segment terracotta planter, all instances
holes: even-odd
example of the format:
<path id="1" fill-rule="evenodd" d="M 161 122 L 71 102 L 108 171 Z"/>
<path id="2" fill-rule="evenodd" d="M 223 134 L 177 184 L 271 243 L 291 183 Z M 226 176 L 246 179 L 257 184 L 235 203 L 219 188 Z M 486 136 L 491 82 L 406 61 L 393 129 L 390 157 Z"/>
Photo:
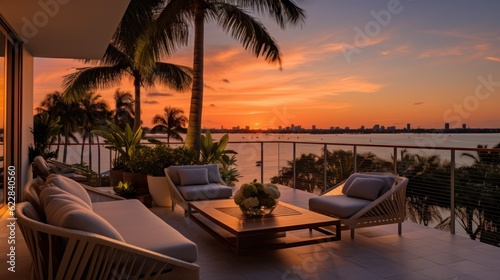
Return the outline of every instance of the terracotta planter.
<path id="1" fill-rule="evenodd" d="M 148 175 L 147 178 L 149 191 L 155 204 L 156 205 L 162 207 L 172 207 L 172 202 L 171 198 L 170 191 L 167 184 L 168 180 L 166 176 L 152 176 Z"/>
<path id="2" fill-rule="evenodd" d="M 123 170 L 119 169 L 121 170 L 116 169 L 118 170 L 111 169 L 109 174 L 110 182 L 110 186 L 115 187 L 113 186 L 118 186 L 118 184 L 121 180 L 123 183 Z"/>
<path id="3" fill-rule="evenodd" d="M 134 187 L 136 190 L 136 195 L 150 194 L 149 193 L 147 180 L 147 176 L 145 174 L 130 172 L 125 172 L 124 170 L 123 175 L 123 181 L 126 182 L 132 183 Z"/>

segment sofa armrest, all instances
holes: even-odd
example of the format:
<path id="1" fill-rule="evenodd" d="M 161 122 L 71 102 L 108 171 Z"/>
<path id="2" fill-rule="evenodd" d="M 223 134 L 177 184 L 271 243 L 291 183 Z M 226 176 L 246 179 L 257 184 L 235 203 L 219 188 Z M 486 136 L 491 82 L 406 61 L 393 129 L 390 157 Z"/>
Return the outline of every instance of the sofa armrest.
<path id="1" fill-rule="evenodd" d="M 159 275 L 168 274 L 169 279 L 199 279 L 199 265 L 190 263 L 116 240 L 100 235 L 83 231 L 62 228 L 43 223 L 31 217 L 34 212 L 32 205 L 28 202 L 18 204 L 15 211 L 18 223 L 24 237 L 33 262 L 32 273 L 32 279 L 82 279 L 86 278 L 97 279 L 156 279 Z"/>
<path id="2" fill-rule="evenodd" d="M 96 189 L 98 188 L 91 187 L 87 185 L 81 184 L 83 188 L 87 191 L 92 202 L 92 203 L 110 201 L 121 200 L 125 200 L 125 198 L 106 192 Z"/>

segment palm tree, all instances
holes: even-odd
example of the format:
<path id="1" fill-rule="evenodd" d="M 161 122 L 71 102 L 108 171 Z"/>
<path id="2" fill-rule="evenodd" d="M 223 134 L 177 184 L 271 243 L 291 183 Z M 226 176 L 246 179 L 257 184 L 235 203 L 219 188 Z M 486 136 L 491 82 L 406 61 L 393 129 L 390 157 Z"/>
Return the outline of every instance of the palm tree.
<path id="1" fill-rule="evenodd" d="M 83 165 L 83 157 L 86 138 L 90 139 L 89 140 L 89 167 L 92 171 L 92 147 L 94 136 L 91 131 L 98 128 L 102 125 L 105 124 L 105 120 L 108 119 L 111 113 L 108 106 L 106 102 L 102 100 L 100 95 L 92 92 L 88 92 L 85 96 L 80 102 L 81 107 L 82 111 L 82 121 L 81 125 L 82 131 L 81 130 L 82 138 L 81 163 Z"/>
<path id="2" fill-rule="evenodd" d="M 127 123 L 132 127 L 134 123 L 134 100 L 131 93 L 129 92 L 120 91 L 120 89 L 116 89 L 114 96 L 115 104 L 115 109 L 112 113 L 112 118 L 115 124 L 124 129 Z"/>
<path id="3" fill-rule="evenodd" d="M 188 121 L 187 117 L 184 115 L 184 111 L 179 108 L 169 106 L 164 108 L 164 115 L 157 114 L 152 121 L 155 126 L 151 129 L 151 133 L 159 133 L 163 132 L 167 134 L 167 144 L 169 144 L 171 138 L 182 141 L 181 133 L 185 134 L 187 132 L 186 125 Z"/>
<path id="4" fill-rule="evenodd" d="M 83 61 L 94 66 L 78 68 L 72 73 L 65 76 L 63 81 L 64 93 L 66 98 L 71 101 L 80 99 L 86 91 L 108 88 L 120 83 L 121 79 L 126 76 L 131 78 L 134 86 L 135 114 L 133 130 L 137 131 L 141 124 L 141 87 L 151 87 L 158 83 L 168 86 L 178 91 L 188 90 L 192 82 L 192 71 L 189 67 L 160 62 L 160 56 L 151 56 L 154 51 L 145 46 L 142 40 L 150 40 L 146 35 L 142 35 L 154 18 L 159 7 L 164 2 L 157 0 L 147 0 L 143 3 L 139 0 L 133 0 L 130 4 L 112 41 L 109 45 L 102 59 L 87 59 Z M 177 42 L 182 40 L 176 37 L 183 38 L 184 30 L 188 28 L 183 24 L 176 25 L 172 24 L 162 33 L 161 40 L 165 46 L 174 46 Z M 162 54 L 170 54 L 175 48 L 167 48 Z"/>
<path id="5" fill-rule="evenodd" d="M 150 38 L 162 38 L 162 34 L 176 22 L 194 22 L 193 82 L 186 147 L 193 148 L 198 152 L 200 145 L 204 79 L 203 75 L 204 63 L 204 26 L 206 21 L 213 20 L 225 31 L 240 42 L 245 49 L 251 49 L 255 56 L 262 56 L 270 63 L 278 63 L 281 67 L 281 54 L 277 44 L 261 22 L 246 11 L 251 9 L 263 14 L 268 13 L 283 30 L 287 24 L 296 25 L 302 22 L 305 18 L 304 11 L 296 5 L 294 0 L 235 0 L 231 1 L 209 0 L 169 0 L 152 27 Z M 147 47 L 151 49 L 161 48 L 162 42 L 158 40 L 144 41 L 146 45 L 157 47 Z"/>
<path id="6" fill-rule="evenodd" d="M 71 139 L 78 144 L 78 139 L 75 135 L 75 132 L 79 131 L 79 126 L 81 122 L 82 112 L 79 104 L 75 102 L 69 102 L 71 103 L 64 102 L 63 94 L 57 91 L 47 95 L 45 99 L 41 102 L 41 106 L 36 109 L 38 113 L 47 112 L 50 116 L 51 120 L 54 120 L 59 117 L 61 121 L 59 122 L 62 126 L 62 136 L 64 137 L 63 162 L 66 163 L 67 159 L 67 147 Z M 58 147 L 61 140 L 59 136 L 58 143 Z"/>

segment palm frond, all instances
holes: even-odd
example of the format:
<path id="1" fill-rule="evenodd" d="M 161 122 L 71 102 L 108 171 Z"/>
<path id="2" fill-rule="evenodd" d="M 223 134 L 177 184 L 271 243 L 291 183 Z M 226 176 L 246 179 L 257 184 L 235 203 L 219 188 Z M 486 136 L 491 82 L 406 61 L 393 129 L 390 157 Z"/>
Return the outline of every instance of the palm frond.
<path id="1" fill-rule="evenodd" d="M 63 94 L 64 98 L 70 102 L 73 102 L 82 98 L 86 92 L 96 89 L 102 89 L 120 85 L 121 77 L 126 69 L 120 67 L 110 66 L 98 66 L 94 67 L 87 67 L 79 68 L 74 72 L 64 76 L 63 83 L 64 90 Z"/>
<path id="2" fill-rule="evenodd" d="M 237 4 L 244 8 L 251 8 L 258 12 L 262 14 L 271 15 L 275 20 L 278 25 L 283 29 L 285 28 L 288 23 L 295 26 L 304 22 L 306 16 L 305 11 L 301 8 L 297 6 L 295 2 L 299 2 L 301 1 L 283 0 L 233 0 L 234 4 Z"/>
<path id="3" fill-rule="evenodd" d="M 216 20 L 223 30 L 228 33 L 242 44 L 245 49 L 250 49 L 256 57 L 263 56 L 265 60 L 271 63 L 276 63 L 281 66 L 281 54 L 278 46 L 275 40 L 268 32 L 264 25 L 258 20 L 237 7 L 226 3 L 219 3 L 217 7 L 217 16 Z"/>
<path id="4" fill-rule="evenodd" d="M 162 83 L 178 91 L 184 91 L 190 89 L 191 85 L 193 81 L 192 76 L 192 69 L 189 67 L 174 64 L 159 62 L 157 62 L 153 75 L 149 81 L 151 83 L 157 80 Z"/>

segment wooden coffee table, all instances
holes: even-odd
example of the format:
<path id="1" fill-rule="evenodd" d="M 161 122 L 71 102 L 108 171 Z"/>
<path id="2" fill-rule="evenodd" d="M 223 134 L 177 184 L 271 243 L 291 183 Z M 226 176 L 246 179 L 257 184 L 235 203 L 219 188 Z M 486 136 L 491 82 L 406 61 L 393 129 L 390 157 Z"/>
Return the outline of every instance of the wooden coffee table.
<path id="1" fill-rule="evenodd" d="M 245 218 L 232 199 L 214 200 L 190 202 L 189 217 L 200 226 L 234 252 L 239 254 L 257 251 L 286 248 L 340 240 L 341 238 L 340 223 L 338 219 L 317 213 L 282 202 L 278 206 L 271 215 L 260 218 Z M 324 227 L 335 227 L 334 231 Z"/>

